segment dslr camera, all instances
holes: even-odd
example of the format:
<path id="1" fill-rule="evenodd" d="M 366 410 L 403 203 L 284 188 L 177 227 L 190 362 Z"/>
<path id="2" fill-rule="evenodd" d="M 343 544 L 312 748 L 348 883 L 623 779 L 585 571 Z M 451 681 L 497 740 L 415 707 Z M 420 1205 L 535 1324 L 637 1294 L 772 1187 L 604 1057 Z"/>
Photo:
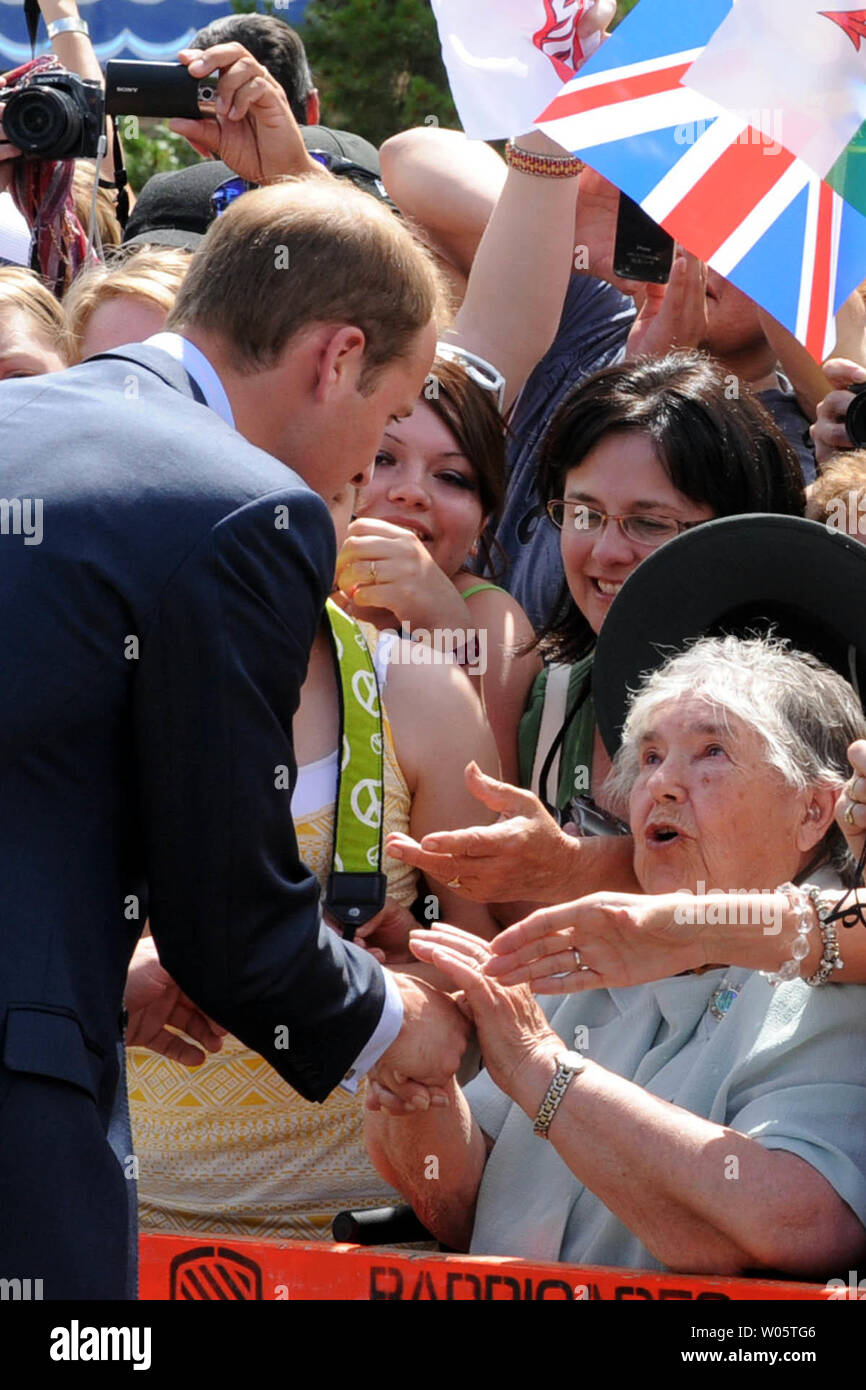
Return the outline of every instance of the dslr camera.
<path id="1" fill-rule="evenodd" d="M 105 95 L 99 83 L 64 71 L 53 71 L 26 78 L 19 86 L 1 94 L 6 103 L 1 123 L 7 139 L 29 158 L 60 160 L 96 157 L 106 114 L 168 118 L 177 117 L 200 119 L 213 114 L 219 73 L 200 79 L 192 78 L 184 64 L 111 60 L 106 65 Z"/>
<path id="2" fill-rule="evenodd" d="M 27 157 L 54 160 L 96 157 L 104 122 L 103 92 L 99 83 L 64 71 L 54 71 L 35 75 L 3 96 L 6 104 L 2 119 L 3 129 L 7 139 Z"/>

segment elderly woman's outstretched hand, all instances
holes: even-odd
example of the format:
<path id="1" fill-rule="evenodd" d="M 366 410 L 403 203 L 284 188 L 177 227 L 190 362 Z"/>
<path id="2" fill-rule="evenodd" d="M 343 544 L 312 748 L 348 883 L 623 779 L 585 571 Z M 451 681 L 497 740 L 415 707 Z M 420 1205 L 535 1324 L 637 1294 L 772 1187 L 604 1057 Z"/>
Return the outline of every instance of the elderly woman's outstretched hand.
<path id="1" fill-rule="evenodd" d="M 485 973 L 484 968 L 491 955 L 489 943 L 458 928 L 443 924 L 433 928 L 412 932 L 410 947 L 419 960 L 433 964 L 445 974 L 462 993 L 457 1002 L 475 1024 L 485 1067 L 496 1084 L 508 1095 L 514 1096 L 522 1071 L 548 1058 L 555 1063 L 563 1048 L 562 1040 L 551 1028 L 527 986 L 509 988 Z"/>
<path id="2" fill-rule="evenodd" d="M 675 975 L 705 964 L 701 927 L 694 922 L 696 914 L 681 910 L 689 904 L 691 894 L 644 895 L 597 893 L 561 906 L 540 910 L 500 934 L 492 943 L 483 971 L 507 986 L 528 982 L 535 993 L 557 995 L 598 988 L 629 986 Z"/>
<path id="3" fill-rule="evenodd" d="M 527 901 L 557 901 L 564 897 L 579 846 L 564 833 L 531 792 L 493 779 L 472 762 L 465 769 L 465 783 L 474 796 L 487 807 L 499 812 L 499 820 L 493 824 L 426 835 L 420 844 L 404 834 L 389 835 L 386 847 L 390 855 L 455 888 L 464 897 L 478 902 Z"/>

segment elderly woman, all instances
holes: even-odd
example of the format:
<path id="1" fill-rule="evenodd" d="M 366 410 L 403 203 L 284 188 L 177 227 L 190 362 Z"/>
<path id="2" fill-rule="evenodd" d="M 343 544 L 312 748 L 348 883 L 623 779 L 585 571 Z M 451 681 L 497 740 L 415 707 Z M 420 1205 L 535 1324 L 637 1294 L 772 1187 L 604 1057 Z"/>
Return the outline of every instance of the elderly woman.
<path id="1" fill-rule="evenodd" d="M 391 1096 L 378 1087 L 369 1100 L 368 1147 L 382 1174 L 405 1193 L 436 1237 L 454 1248 L 532 1258 L 723 1273 L 768 1270 L 809 1277 L 849 1269 L 866 1251 L 866 1073 L 866 1000 L 860 987 L 816 988 L 830 976 L 834 936 L 818 883 L 837 884 L 843 846 L 833 813 L 847 772 L 846 747 L 865 730 L 851 687 L 822 664 L 765 639 L 704 639 L 654 673 L 633 704 L 613 774 L 613 792 L 625 800 L 634 837 L 636 877 L 646 894 L 778 887 L 801 917 L 800 942 L 822 935 L 824 965 L 800 979 L 801 944 L 775 986 L 751 968 L 707 966 L 637 988 L 597 990 L 538 1005 L 526 986 L 504 987 L 489 971 L 489 944 L 444 927 L 418 936 L 413 949 L 451 976 L 475 1022 L 487 1069 L 461 1093 L 454 1085 L 450 1107 L 407 1118 L 390 1113 Z M 807 877 L 815 886 L 811 896 L 788 881 Z M 438 1180 L 428 1180 L 430 1154 L 438 1158 Z"/>

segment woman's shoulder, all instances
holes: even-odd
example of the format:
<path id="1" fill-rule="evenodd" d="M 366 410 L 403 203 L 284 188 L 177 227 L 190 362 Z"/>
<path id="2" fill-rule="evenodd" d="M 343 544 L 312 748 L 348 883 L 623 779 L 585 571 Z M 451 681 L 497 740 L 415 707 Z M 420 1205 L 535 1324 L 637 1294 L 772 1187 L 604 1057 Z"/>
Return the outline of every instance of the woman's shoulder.
<path id="1" fill-rule="evenodd" d="M 483 610 L 491 615 L 498 612 L 518 615 L 531 631 L 531 626 L 523 608 L 508 590 L 488 580 L 479 580 L 476 576 L 466 572 L 460 572 L 452 581 L 463 599 L 473 609 Z"/>

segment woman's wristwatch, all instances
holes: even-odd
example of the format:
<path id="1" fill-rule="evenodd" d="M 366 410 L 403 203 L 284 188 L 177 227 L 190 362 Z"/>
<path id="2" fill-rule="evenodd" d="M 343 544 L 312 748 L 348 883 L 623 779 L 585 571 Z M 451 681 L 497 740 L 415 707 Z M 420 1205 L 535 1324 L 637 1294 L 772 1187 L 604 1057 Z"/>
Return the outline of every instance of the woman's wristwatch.
<path id="1" fill-rule="evenodd" d="M 533 1129 L 536 1136 L 549 1139 L 549 1128 L 572 1079 L 583 1071 L 589 1060 L 577 1051 L 566 1051 L 559 1055 L 556 1071 L 535 1118 Z"/>

